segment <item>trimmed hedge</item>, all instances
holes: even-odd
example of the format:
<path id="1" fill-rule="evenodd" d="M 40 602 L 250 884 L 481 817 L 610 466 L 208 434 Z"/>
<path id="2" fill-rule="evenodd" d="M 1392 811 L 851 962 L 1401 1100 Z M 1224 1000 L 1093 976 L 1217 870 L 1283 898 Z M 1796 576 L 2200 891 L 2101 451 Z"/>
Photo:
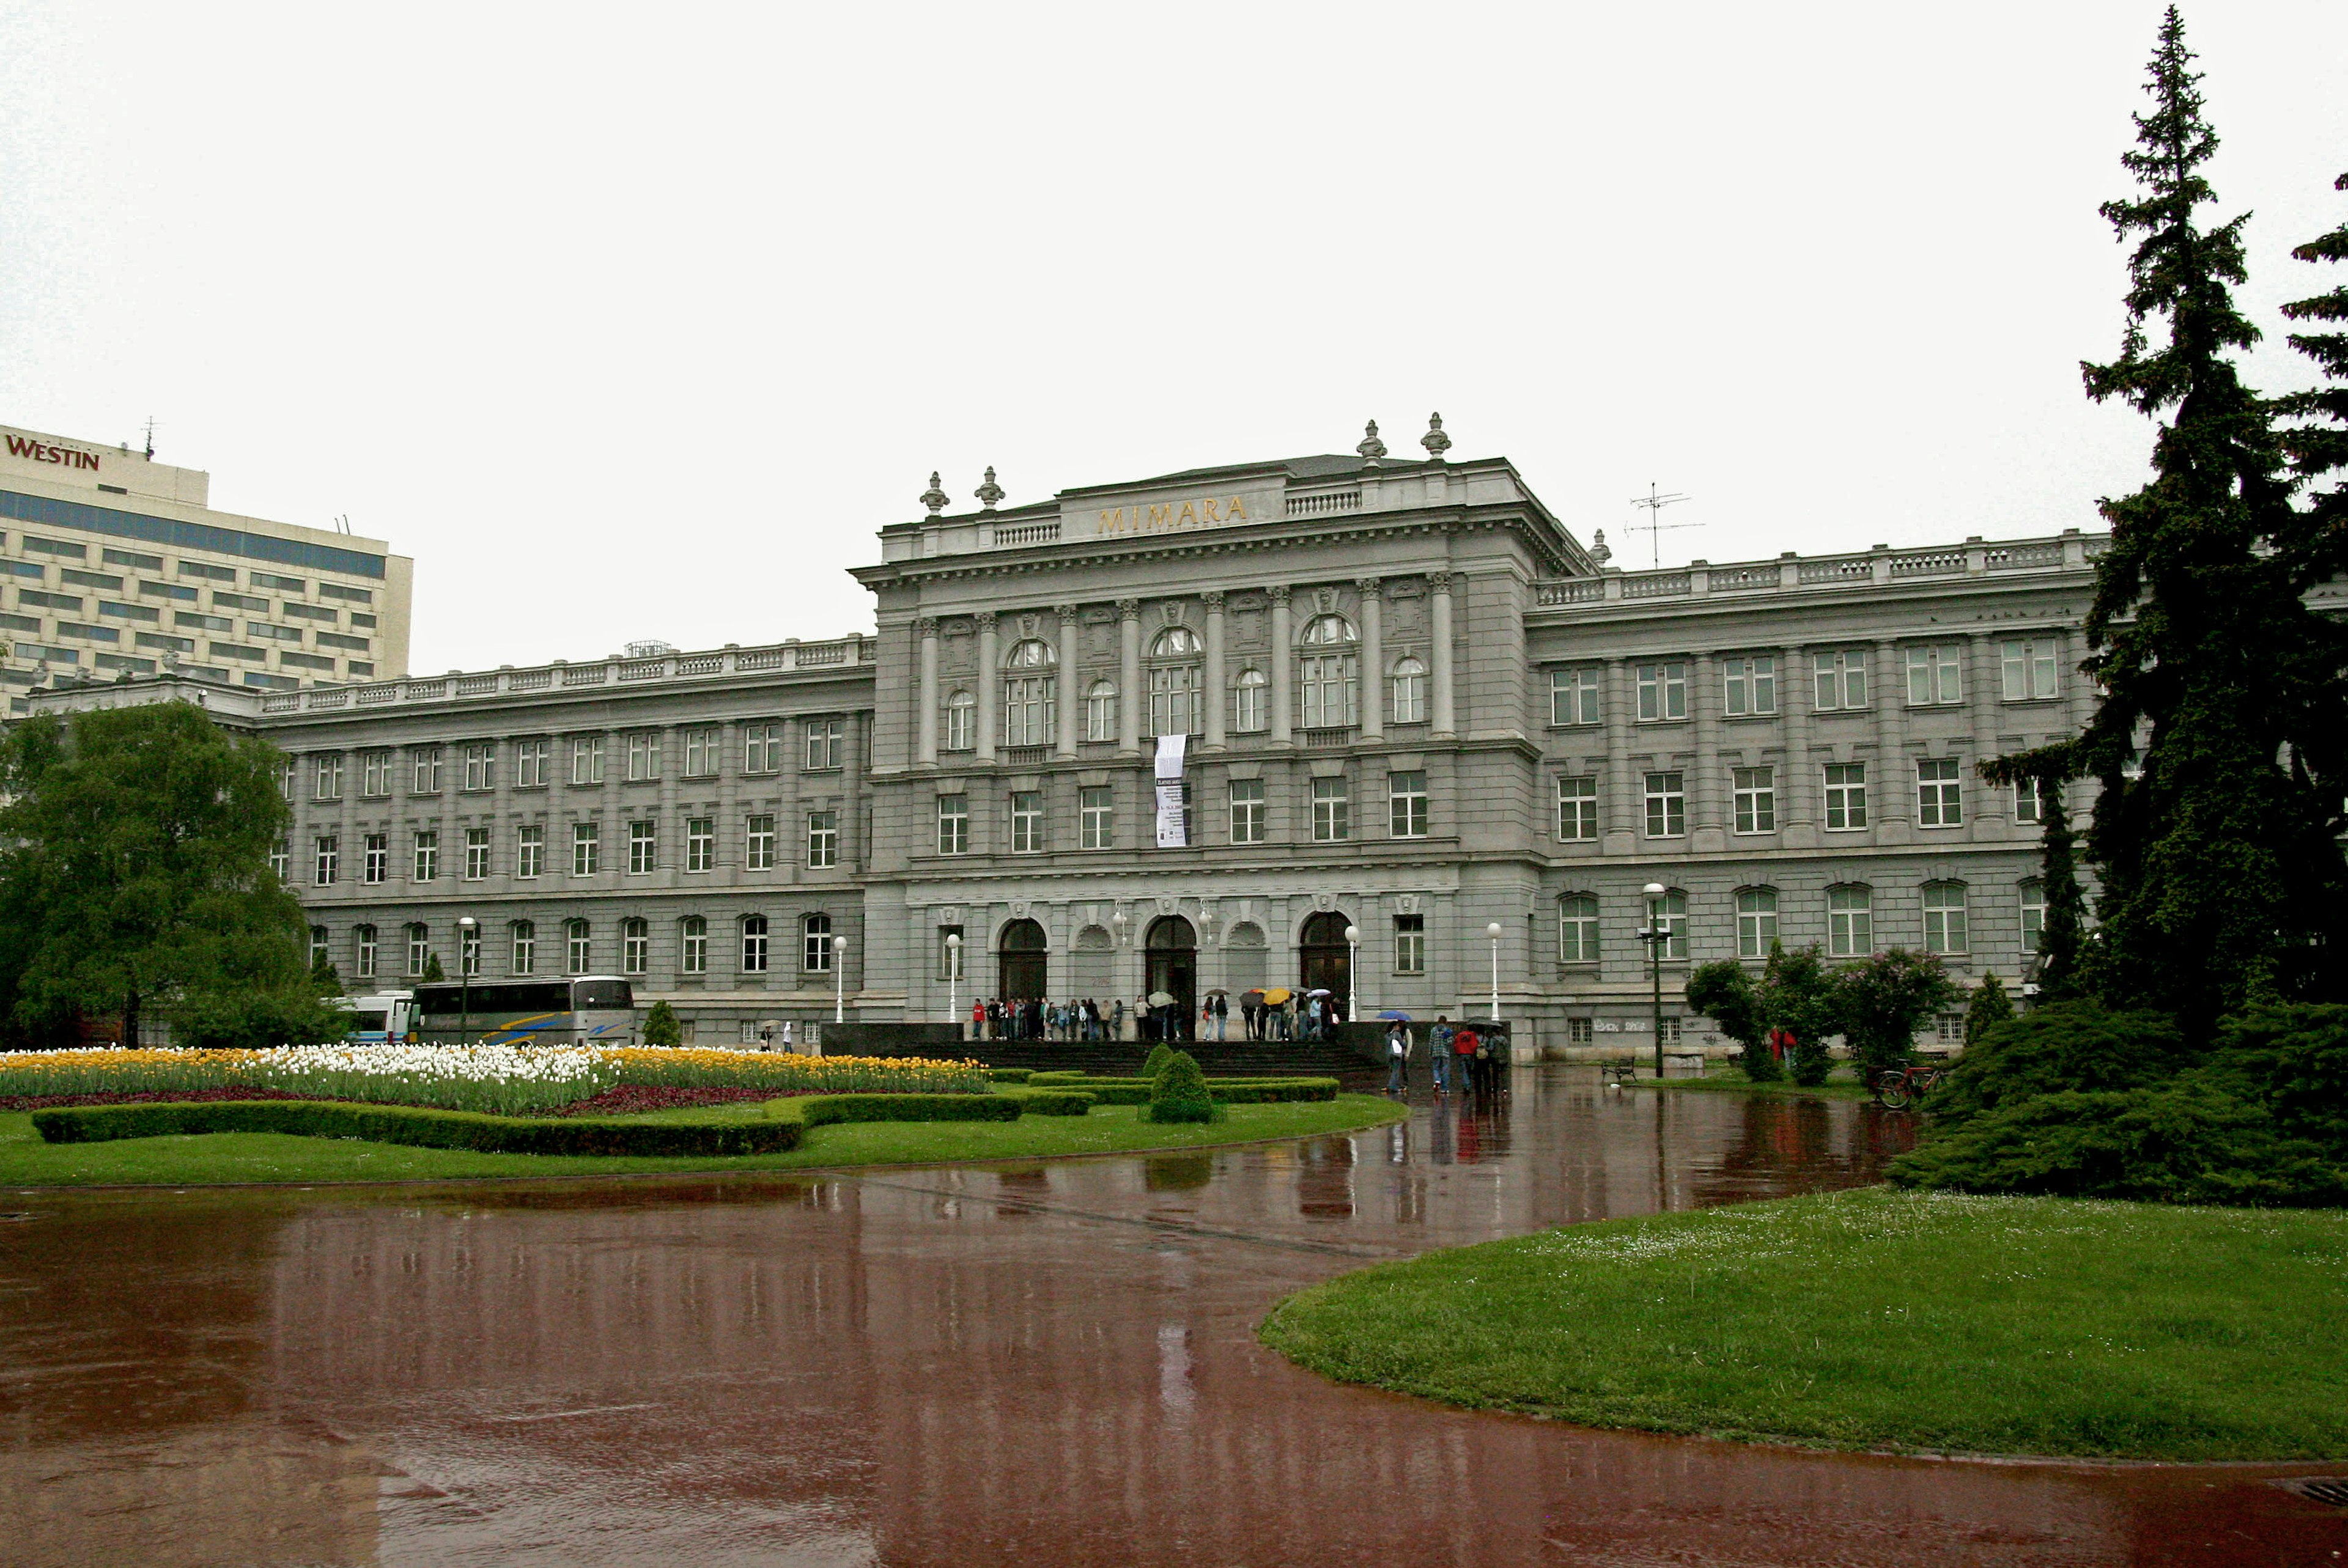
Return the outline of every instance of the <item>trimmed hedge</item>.
<path id="1" fill-rule="evenodd" d="M 987 1072 L 991 1081 L 998 1083 L 1025 1083 L 1029 1079 L 1034 1070 L 1023 1068 L 990 1068 Z"/>
<path id="2" fill-rule="evenodd" d="M 795 1120 L 712 1123 L 632 1122 L 602 1119 L 515 1118 L 426 1108 L 301 1101 L 228 1101 L 63 1108 L 34 1112 L 33 1122 L 46 1142 L 58 1143 L 218 1132 L 271 1132 L 489 1153 L 633 1157 L 701 1157 L 786 1152 L 800 1146 L 807 1125 Z"/>
<path id="3" fill-rule="evenodd" d="M 1088 1075 L 1081 1070 L 1046 1070 L 1030 1071 L 1025 1081 L 1030 1087 L 1062 1086 L 1084 1082 Z"/>
<path id="4" fill-rule="evenodd" d="M 860 1093 L 788 1097 L 767 1102 L 764 1113 L 777 1122 L 798 1122 L 809 1128 L 836 1123 L 875 1122 L 1015 1121 L 1032 1096 L 1024 1094 L 991 1094 L 978 1095 Z"/>
<path id="5" fill-rule="evenodd" d="M 1332 1078 L 1302 1077 L 1296 1078 L 1224 1078 L 1205 1080 L 1210 1098 L 1221 1103 L 1272 1103 L 1334 1101 L 1340 1090 L 1339 1081 Z M 1148 1103 L 1154 1081 L 1144 1078 L 1079 1077 L 1066 1086 L 1094 1095 L 1099 1103 L 1109 1105 L 1141 1105 Z M 1030 1079 L 1029 1088 L 1039 1087 L 1037 1080 Z"/>
<path id="6" fill-rule="evenodd" d="M 1030 1089 L 1014 1091 L 1025 1114 L 1045 1116 L 1084 1116 L 1098 1102 L 1097 1097 L 1089 1091 L 1050 1087 L 1039 1090 Z"/>

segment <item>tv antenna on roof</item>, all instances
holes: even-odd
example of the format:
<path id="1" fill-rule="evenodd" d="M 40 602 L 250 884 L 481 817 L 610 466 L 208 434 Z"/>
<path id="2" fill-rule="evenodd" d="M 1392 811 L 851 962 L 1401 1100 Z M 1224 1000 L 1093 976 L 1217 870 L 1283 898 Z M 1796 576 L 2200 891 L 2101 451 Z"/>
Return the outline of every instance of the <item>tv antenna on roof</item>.
<path id="1" fill-rule="evenodd" d="M 156 425 L 154 417 L 150 415 L 145 422 L 144 456 L 150 461 L 153 457 L 155 451 L 154 438 Z"/>
<path id="2" fill-rule="evenodd" d="M 1684 494 L 1660 494 L 1652 481 L 1649 497 L 1632 498 L 1631 504 L 1649 510 L 1650 520 L 1647 524 L 1629 526 L 1628 532 L 1646 531 L 1650 533 L 1653 566 L 1660 567 L 1660 534 L 1663 531 L 1703 527 L 1703 523 L 1662 524 L 1659 512 L 1665 507 L 1691 499 Z"/>

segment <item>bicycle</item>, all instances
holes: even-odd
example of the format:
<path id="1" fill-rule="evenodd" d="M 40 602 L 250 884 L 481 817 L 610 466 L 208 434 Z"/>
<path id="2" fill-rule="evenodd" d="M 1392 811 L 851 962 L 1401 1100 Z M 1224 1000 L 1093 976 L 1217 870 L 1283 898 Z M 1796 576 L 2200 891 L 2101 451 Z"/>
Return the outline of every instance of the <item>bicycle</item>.
<path id="1" fill-rule="evenodd" d="M 1889 1110 L 1904 1109 L 1915 1099 L 1935 1087 L 1949 1070 L 1942 1064 L 1916 1064 L 1900 1069 L 1879 1069 L 1870 1076 L 1869 1086 L 1876 1103 Z"/>

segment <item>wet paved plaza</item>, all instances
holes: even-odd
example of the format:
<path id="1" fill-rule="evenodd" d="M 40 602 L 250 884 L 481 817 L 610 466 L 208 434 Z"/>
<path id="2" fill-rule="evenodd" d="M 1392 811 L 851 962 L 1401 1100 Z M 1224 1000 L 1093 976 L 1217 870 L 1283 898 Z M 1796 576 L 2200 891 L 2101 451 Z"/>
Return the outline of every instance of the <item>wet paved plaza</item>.
<path id="1" fill-rule="evenodd" d="M 2344 1465 L 2207 1468 L 1911 1461 L 1592 1432 L 1326 1384 L 1258 1347 L 1251 1327 L 1281 1295 L 1365 1262 L 1570 1223 L 1861 1184 L 1905 1143 L 1905 1122 L 1860 1104 L 1602 1091 L 1590 1069 L 1522 1069 L 1499 1111 L 1416 1106 L 1408 1123 L 1363 1133 L 1196 1153 L 983 1168 L 622 1182 L 12 1195 L 0 1230 L 1 1563 L 996 1564 L 2275 1564 L 2348 1562 L 2348 1515 L 2270 1484 Z"/>

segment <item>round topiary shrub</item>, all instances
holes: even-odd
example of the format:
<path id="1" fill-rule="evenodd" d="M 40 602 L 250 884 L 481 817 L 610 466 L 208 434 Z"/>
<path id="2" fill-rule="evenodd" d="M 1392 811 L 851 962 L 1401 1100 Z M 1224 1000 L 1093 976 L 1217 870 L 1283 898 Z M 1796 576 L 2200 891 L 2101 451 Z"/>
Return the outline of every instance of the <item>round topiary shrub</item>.
<path id="1" fill-rule="evenodd" d="M 1154 1081 L 1176 1051 L 1167 1044 L 1160 1042 L 1154 1046 L 1148 1055 L 1142 1067 L 1140 1075 L 1143 1079 Z"/>
<path id="2" fill-rule="evenodd" d="M 1147 1118 L 1153 1122 L 1206 1122 L 1214 1120 L 1215 1108 L 1202 1071 L 1194 1059 L 1186 1052 L 1173 1051 L 1154 1081 Z"/>

